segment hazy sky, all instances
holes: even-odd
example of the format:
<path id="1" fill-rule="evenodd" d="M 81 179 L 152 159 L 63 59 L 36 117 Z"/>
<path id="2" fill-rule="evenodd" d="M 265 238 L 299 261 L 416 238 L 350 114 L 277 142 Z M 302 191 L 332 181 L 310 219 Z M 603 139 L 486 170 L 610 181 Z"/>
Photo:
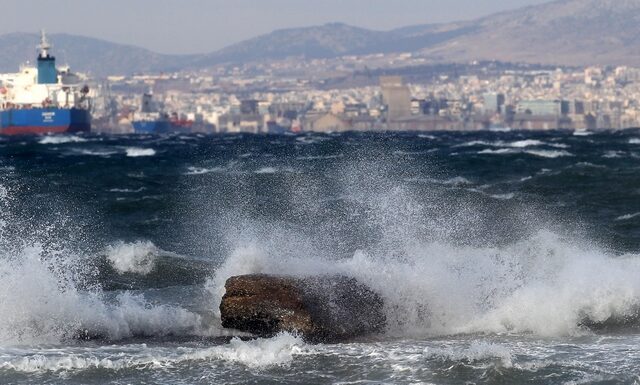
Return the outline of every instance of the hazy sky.
<path id="1" fill-rule="evenodd" d="M 1 0 L 0 13 L 3 17 L 0 26 L 0 34 L 12 32 L 35 32 L 43 28 L 52 32 L 61 32 L 96 37 L 116 42 L 141 46 L 161 53 L 197 53 L 210 52 L 236 42 L 281 28 L 307 26 L 335 22 L 344 22 L 352 25 L 374 29 L 384 30 L 410 25 L 468 19 L 522 6 L 543 3 L 550 0 Z"/>

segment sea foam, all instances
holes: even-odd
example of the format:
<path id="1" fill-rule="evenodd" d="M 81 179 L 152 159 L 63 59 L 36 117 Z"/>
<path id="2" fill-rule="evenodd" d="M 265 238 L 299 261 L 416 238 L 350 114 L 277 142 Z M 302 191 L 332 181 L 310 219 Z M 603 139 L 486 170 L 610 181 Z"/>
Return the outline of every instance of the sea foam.
<path id="1" fill-rule="evenodd" d="M 128 157 L 147 157 L 156 155 L 156 151 L 154 149 L 148 148 L 144 148 L 130 147 L 125 149 L 127 158 Z"/>

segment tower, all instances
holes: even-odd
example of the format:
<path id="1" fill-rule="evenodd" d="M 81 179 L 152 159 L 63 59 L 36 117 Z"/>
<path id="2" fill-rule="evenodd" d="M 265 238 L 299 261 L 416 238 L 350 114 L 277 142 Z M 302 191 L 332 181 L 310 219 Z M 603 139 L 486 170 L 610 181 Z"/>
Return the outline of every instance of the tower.
<path id="1" fill-rule="evenodd" d="M 387 105 L 388 110 L 387 117 L 388 121 L 392 121 L 411 116 L 411 93 L 409 88 L 400 76 L 384 76 L 380 78 L 380 84 L 382 89 L 383 103 Z"/>

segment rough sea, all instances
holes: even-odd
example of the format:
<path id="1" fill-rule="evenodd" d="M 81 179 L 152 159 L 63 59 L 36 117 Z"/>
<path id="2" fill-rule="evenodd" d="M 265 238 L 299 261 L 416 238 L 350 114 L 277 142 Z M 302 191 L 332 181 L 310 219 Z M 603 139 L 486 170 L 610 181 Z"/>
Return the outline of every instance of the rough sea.
<path id="1" fill-rule="evenodd" d="M 106 136 L 81 135 L 0 138 L 0 384 L 640 384 L 640 130 L 619 132 L 512 132 L 397 134 L 311 134 L 295 136 Z M 312 345 L 291 334 L 261 340 L 220 328 L 219 306 L 226 278 L 245 273 L 269 273 L 299 276 L 341 274 L 357 278 L 383 296 L 388 324 L 384 333 L 343 343 Z"/>

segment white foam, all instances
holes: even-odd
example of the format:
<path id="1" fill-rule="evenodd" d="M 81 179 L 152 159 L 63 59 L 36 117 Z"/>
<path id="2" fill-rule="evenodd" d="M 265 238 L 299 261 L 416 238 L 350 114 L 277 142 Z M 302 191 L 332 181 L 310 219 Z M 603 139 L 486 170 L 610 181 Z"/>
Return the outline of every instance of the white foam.
<path id="1" fill-rule="evenodd" d="M 215 346 L 210 348 L 189 348 L 185 347 L 171 348 L 151 348 L 144 345 L 124 346 L 112 352 L 110 347 L 94 350 L 91 355 L 84 352 L 69 352 L 62 354 L 58 351 L 49 352 L 45 350 L 37 354 L 31 354 L 24 356 L 17 356 L 13 355 L 0 357 L 0 369 L 11 370 L 26 373 L 59 372 L 78 371 L 90 369 L 105 369 L 112 370 L 135 369 L 152 369 L 171 368 L 185 362 L 209 361 L 215 363 L 222 361 L 233 364 L 238 364 L 253 369 L 265 369 L 277 366 L 285 366 L 292 362 L 297 355 L 312 353 L 312 347 L 304 343 L 300 338 L 287 334 L 282 334 L 270 339 L 259 339 L 246 342 L 236 338 L 226 345 Z"/>
<path id="2" fill-rule="evenodd" d="M 512 154 L 517 153 L 517 152 L 511 149 L 507 148 L 501 148 L 496 150 L 490 149 L 486 149 L 478 152 L 478 154 L 484 155 L 485 154 L 497 155 Z"/>
<path id="3" fill-rule="evenodd" d="M 630 139 L 629 140 L 629 144 L 636 144 L 634 145 L 640 144 L 640 138 L 632 138 Z"/>
<path id="4" fill-rule="evenodd" d="M 458 176 L 447 180 L 443 182 L 445 185 L 460 186 L 465 186 L 470 185 L 473 183 L 467 179 L 463 177 Z"/>
<path id="5" fill-rule="evenodd" d="M 222 172 L 224 169 L 220 167 L 208 168 L 199 167 L 195 167 L 191 166 L 192 167 L 188 167 L 188 171 L 184 174 L 187 175 L 202 175 L 212 173 Z"/>
<path id="6" fill-rule="evenodd" d="M 0 346 L 9 346 L 19 344 L 58 343 L 65 339 L 70 338 L 76 333 L 85 331 L 91 335 L 98 335 L 114 340 L 140 335 L 155 336 L 170 335 L 207 335 L 215 332 L 204 324 L 201 316 L 179 307 L 164 305 L 151 305 L 143 297 L 126 293 L 122 293 L 107 301 L 100 291 L 81 291 L 76 286 L 74 274 L 80 265 L 84 269 L 89 268 L 83 260 L 87 257 L 77 256 L 67 252 L 60 253 L 57 257 L 46 254 L 41 246 L 36 245 L 24 248 L 16 255 L 10 256 L 5 254 L 0 262 Z"/>
<path id="7" fill-rule="evenodd" d="M 259 169 L 254 173 L 259 174 L 274 174 L 278 172 L 278 169 L 273 167 L 264 167 Z"/>
<path id="8" fill-rule="evenodd" d="M 88 140 L 78 136 L 70 135 L 71 136 L 63 135 L 53 135 L 51 136 L 46 136 L 42 137 L 39 141 L 40 144 L 55 144 L 74 143 L 85 142 Z"/>
<path id="9" fill-rule="evenodd" d="M 514 198 L 516 194 L 512 193 L 507 193 L 505 194 L 498 194 L 490 195 L 492 198 L 500 200 L 510 200 Z"/>
<path id="10" fill-rule="evenodd" d="M 508 144 L 510 148 L 511 147 L 518 148 L 523 148 L 535 146 L 540 146 L 545 144 L 544 142 L 537 140 L 528 139 L 526 140 L 516 141 Z"/>
<path id="11" fill-rule="evenodd" d="M 150 148 L 145 148 L 129 147 L 125 149 L 127 158 L 128 157 L 147 157 L 156 155 L 156 151 L 155 150 Z"/>
<path id="12" fill-rule="evenodd" d="M 595 322 L 633 314 L 640 303 L 640 257 L 635 255 L 622 258 L 614 258 L 588 244 L 583 247 L 565 241 L 553 233 L 542 231 L 528 239 L 503 247 L 473 247 L 439 242 L 407 243 L 399 260 L 386 254 L 376 255 L 358 251 L 352 258 L 336 261 L 323 258 L 288 257 L 270 252 L 268 247 L 254 245 L 238 249 L 228 258 L 208 285 L 216 299 L 223 297 L 225 279 L 235 275 L 259 273 L 301 276 L 323 274 L 343 274 L 355 277 L 382 295 L 387 309 L 388 334 L 403 337 L 434 336 L 473 333 L 532 333 L 543 336 L 581 335 L 585 331 L 580 325 L 585 318 Z"/>
<path id="13" fill-rule="evenodd" d="M 637 217 L 640 216 L 640 212 L 637 213 L 629 214 L 617 217 L 616 220 L 617 221 L 624 221 L 632 219 Z"/>
<path id="14" fill-rule="evenodd" d="M 275 174 L 283 172 L 284 173 L 293 173 L 297 172 L 294 169 L 290 168 L 283 168 L 281 169 L 273 167 L 264 167 L 255 171 L 256 174 Z"/>
<path id="15" fill-rule="evenodd" d="M 425 357 L 449 361 L 463 361 L 469 363 L 476 363 L 491 360 L 499 360 L 501 366 L 508 368 L 513 367 L 513 358 L 509 349 L 504 346 L 482 341 L 474 341 L 467 349 L 451 348 L 426 348 L 423 353 Z"/>
<path id="16" fill-rule="evenodd" d="M 569 157 L 574 155 L 564 150 L 557 151 L 551 150 L 550 150 L 526 150 L 525 153 L 536 156 L 544 158 L 548 158 Z"/>
<path id="17" fill-rule="evenodd" d="M 78 151 L 80 154 L 85 155 L 92 156 L 109 157 L 109 156 L 117 154 L 117 152 L 116 151 L 102 150 L 98 150 L 82 149 Z"/>
<path id="18" fill-rule="evenodd" d="M 145 187 L 141 187 L 137 189 L 116 188 L 110 189 L 109 192 L 120 193 L 138 193 L 143 191 L 147 189 Z"/>
<path id="19" fill-rule="evenodd" d="M 155 263 L 159 253 L 159 249 L 151 242 L 147 241 L 139 241 L 132 243 L 117 242 L 117 244 L 108 246 L 106 251 L 107 259 L 116 270 L 121 273 L 126 273 L 147 274 L 151 272 L 155 266 Z"/>
<path id="20" fill-rule="evenodd" d="M 620 158 L 625 155 L 625 153 L 620 151 L 608 151 L 602 156 L 605 158 L 611 159 Z"/>

